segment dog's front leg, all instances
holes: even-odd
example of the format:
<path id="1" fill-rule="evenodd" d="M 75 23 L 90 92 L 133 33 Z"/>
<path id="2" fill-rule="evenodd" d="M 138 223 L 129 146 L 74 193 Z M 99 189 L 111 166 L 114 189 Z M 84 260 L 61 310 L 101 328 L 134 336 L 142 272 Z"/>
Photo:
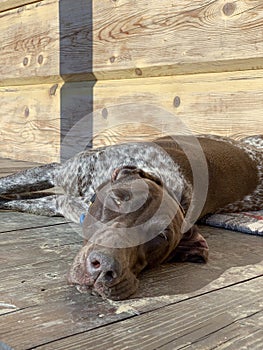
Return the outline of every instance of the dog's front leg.
<path id="1" fill-rule="evenodd" d="M 172 255 L 172 260 L 178 261 L 201 262 L 207 262 L 209 249 L 206 241 L 203 236 L 199 232 L 198 226 L 194 225 L 191 229 L 184 234 L 181 240 Z"/>
<path id="2" fill-rule="evenodd" d="M 54 181 L 57 171 L 60 167 L 60 165 L 56 163 L 51 163 L 53 164 L 49 164 L 33 168 L 21 171 L 17 173 L 1 178 L 0 179 L 0 195 L 30 192 L 42 190 L 54 187 Z"/>
<path id="3" fill-rule="evenodd" d="M 43 197 L 31 199 L 10 199 L 4 197 L 0 197 L 0 209 L 6 210 L 10 210 L 29 213 L 38 215 L 49 216 L 62 216 L 58 209 L 57 202 L 59 196 L 55 195 L 51 195 Z"/>
<path id="4" fill-rule="evenodd" d="M 29 213 L 38 215 L 47 216 L 63 216 L 71 221 L 78 223 L 80 222 L 80 216 L 88 211 L 89 207 L 81 197 L 72 197 L 64 195 L 49 195 L 44 197 L 29 199 L 31 198 L 23 199 L 12 199 L 0 197 L 0 209 L 17 211 Z M 20 197 L 23 198 L 23 196 Z"/>

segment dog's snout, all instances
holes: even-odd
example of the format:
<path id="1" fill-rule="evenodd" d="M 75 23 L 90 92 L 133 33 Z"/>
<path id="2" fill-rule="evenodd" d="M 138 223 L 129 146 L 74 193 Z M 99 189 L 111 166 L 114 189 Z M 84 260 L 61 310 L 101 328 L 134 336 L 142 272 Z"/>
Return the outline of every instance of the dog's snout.
<path id="1" fill-rule="evenodd" d="M 103 283 L 104 284 L 113 284 L 119 278 L 121 274 L 121 270 L 119 262 L 113 257 L 107 255 L 101 252 L 92 251 L 87 258 L 87 271 L 94 280 L 94 281 Z"/>

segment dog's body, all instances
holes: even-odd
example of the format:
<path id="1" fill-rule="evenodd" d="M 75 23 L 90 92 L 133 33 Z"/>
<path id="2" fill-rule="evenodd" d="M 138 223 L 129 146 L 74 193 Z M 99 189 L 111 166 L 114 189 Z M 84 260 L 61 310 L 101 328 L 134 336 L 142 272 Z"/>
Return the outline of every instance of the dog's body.
<path id="1" fill-rule="evenodd" d="M 196 220 L 207 214 L 218 212 L 252 210 L 262 209 L 263 201 L 263 137 L 259 136 L 247 138 L 239 142 L 216 136 L 202 136 L 198 138 L 199 144 L 193 141 L 192 137 L 180 137 L 171 138 L 166 137 L 151 143 L 137 143 L 118 145 L 82 152 L 63 164 L 51 164 L 31 169 L 0 179 L 0 208 L 16 210 L 44 215 L 62 215 L 75 222 L 79 222 L 80 214 L 87 213 L 83 228 L 85 237 L 92 240 L 85 244 L 75 260 L 69 276 L 70 282 L 94 289 L 103 296 L 117 299 L 126 297 L 135 291 L 137 284 L 136 275 L 144 268 L 174 258 L 193 261 L 202 259 L 206 262 L 208 250 L 207 244 L 195 226 L 189 227 L 187 232 L 183 232 L 182 227 L 187 212 L 192 205 L 192 199 L 196 182 L 194 169 L 189 154 L 195 154 L 194 162 L 198 169 L 203 154 L 207 163 L 207 172 L 202 173 L 206 165 L 201 167 L 201 180 L 205 186 L 207 180 L 207 195 L 197 215 Z M 31 199 L 23 193 L 42 190 L 55 186 L 63 187 L 65 195 L 54 195 L 34 194 Z M 124 236 L 115 238 L 115 231 L 119 229 L 126 234 L 133 226 L 140 239 L 133 242 L 120 243 Z M 154 231 L 152 223 L 161 230 L 144 241 L 141 236 L 149 231 Z M 140 190 L 133 192 L 139 180 L 143 180 L 147 189 L 147 195 L 142 198 L 143 186 L 139 185 Z M 127 203 L 142 203 L 134 209 L 130 206 L 127 211 Z M 164 227 L 158 226 L 168 214 L 169 218 Z M 97 196 L 92 206 L 89 202 L 96 192 Z M 197 208 L 199 203 L 193 203 Z M 99 227 L 98 222 L 104 225 Z M 100 191 L 105 194 L 98 195 Z"/>

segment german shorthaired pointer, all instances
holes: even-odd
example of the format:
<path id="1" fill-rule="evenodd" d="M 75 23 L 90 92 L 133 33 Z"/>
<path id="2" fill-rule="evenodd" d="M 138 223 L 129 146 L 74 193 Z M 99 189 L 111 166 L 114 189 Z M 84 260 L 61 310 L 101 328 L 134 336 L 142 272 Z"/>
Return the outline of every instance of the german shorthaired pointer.
<path id="1" fill-rule="evenodd" d="M 181 145 L 186 144 L 195 152 L 194 145 L 191 146 L 191 137 L 165 137 L 157 140 L 153 143 L 136 143 L 116 145 L 82 152 L 63 164 L 50 164 L 31 169 L 0 179 L 0 209 L 8 209 L 50 216 L 61 215 L 75 222 L 83 221 L 84 245 L 77 255 L 69 272 L 68 279 L 70 284 L 77 285 L 79 289 L 86 290 L 90 289 L 106 298 L 115 299 L 125 299 L 136 291 L 138 284 L 137 275 L 144 269 L 172 259 L 183 261 L 204 262 L 208 259 L 208 246 L 194 222 L 184 231 L 185 218 L 190 207 L 195 185 L 194 173 L 188 156 Z M 195 207 L 201 206 L 197 219 L 211 213 L 262 209 L 263 201 L 263 136 L 249 137 L 239 142 L 228 138 L 204 135 L 197 138 L 206 162 L 207 172 L 207 194 L 203 203 L 194 203 Z M 62 187 L 65 194 L 46 194 L 35 192 L 56 186 Z M 199 159 L 197 154 L 196 159 L 198 165 Z"/>

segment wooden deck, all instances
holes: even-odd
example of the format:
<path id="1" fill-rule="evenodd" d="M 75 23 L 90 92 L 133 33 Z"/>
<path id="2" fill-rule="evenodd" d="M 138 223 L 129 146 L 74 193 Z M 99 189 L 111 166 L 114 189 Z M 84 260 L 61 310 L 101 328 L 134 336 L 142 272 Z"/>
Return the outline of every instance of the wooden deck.
<path id="1" fill-rule="evenodd" d="M 68 268 L 81 244 L 81 238 L 73 226 L 61 218 L 48 218 L 2 211 L 0 215 L 0 265 L 0 340 L 15 350 L 25 349 L 58 350 L 75 349 L 114 349 L 118 350 L 129 349 L 151 350 L 156 349 L 168 350 L 172 349 L 197 350 L 227 349 L 235 350 L 239 349 L 262 350 L 263 338 L 263 238 L 228 231 L 202 227 L 202 231 L 207 239 L 211 250 L 209 263 L 205 265 L 185 263 L 168 264 L 142 274 L 139 291 L 134 298 L 123 302 L 113 302 L 86 294 L 80 294 L 75 288 L 67 286 L 65 276 Z M 0 174 L 4 175 L 31 165 L 27 163 L 0 160 Z"/>

